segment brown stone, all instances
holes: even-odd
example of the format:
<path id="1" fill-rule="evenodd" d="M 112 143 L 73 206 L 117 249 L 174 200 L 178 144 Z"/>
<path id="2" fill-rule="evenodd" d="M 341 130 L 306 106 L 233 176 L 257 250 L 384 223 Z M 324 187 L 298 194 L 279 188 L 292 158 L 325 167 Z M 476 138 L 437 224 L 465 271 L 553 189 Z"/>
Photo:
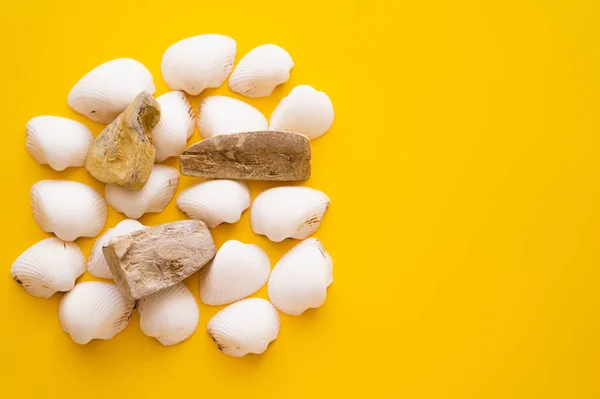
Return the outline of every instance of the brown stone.
<path id="1" fill-rule="evenodd" d="M 180 157 L 180 168 L 183 175 L 207 178 L 217 178 L 251 180 L 292 181 L 305 180 L 310 176 L 311 170 L 310 164 L 311 152 L 309 141 L 304 135 L 295 133 L 275 131 L 259 131 L 222 135 L 218 135 L 194 144 L 184 151 Z"/>
<path id="2" fill-rule="evenodd" d="M 201 268 L 213 258 L 216 252 L 215 243 L 205 223 L 198 220 L 185 220 L 152 227 L 115 238 L 103 247 L 103 252 L 117 285 L 125 296 L 135 300 L 157 291 L 171 286 L 181 281 Z"/>
<path id="3" fill-rule="evenodd" d="M 150 175 L 154 163 L 155 151 L 150 138 L 150 132 L 158 122 L 160 117 L 160 105 L 148 92 L 142 92 L 134 100 L 122 113 L 101 132 L 88 152 L 85 165 L 90 174 L 100 181 L 109 184 L 116 184 L 131 189 L 140 189 L 144 186 Z"/>

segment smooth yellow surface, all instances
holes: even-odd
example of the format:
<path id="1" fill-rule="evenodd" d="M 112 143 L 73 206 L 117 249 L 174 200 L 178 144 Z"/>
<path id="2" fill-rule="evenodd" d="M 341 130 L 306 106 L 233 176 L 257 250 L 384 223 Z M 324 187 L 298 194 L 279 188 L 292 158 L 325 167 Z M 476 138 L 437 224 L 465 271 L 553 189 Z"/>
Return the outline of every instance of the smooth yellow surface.
<path id="1" fill-rule="evenodd" d="M 248 398 L 395 397 L 412 398 L 600 398 L 600 113 L 600 3 L 595 0 L 560 0 L 286 1 L 52 1 L 4 2 L 0 16 L 2 109 L 0 257 L 4 270 L 0 279 L 0 398 Z M 209 31 L 226 34 L 238 40 L 238 59 L 256 45 L 273 42 L 287 48 L 295 62 L 291 79 L 269 98 L 249 101 L 267 115 L 296 84 L 309 84 L 330 94 L 337 117 L 329 134 L 313 142 L 313 175 L 305 184 L 325 191 L 333 201 L 317 234 L 334 259 L 334 281 L 324 306 L 298 317 L 282 316 L 280 336 L 263 355 L 234 359 L 220 353 L 204 330 L 208 321 L 220 308 L 200 305 L 201 322 L 193 338 L 169 349 L 141 333 L 137 312 L 127 329 L 110 341 L 95 341 L 85 346 L 75 345 L 56 320 L 60 294 L 48 300 L 28 296 L 9 276 L 12 261 L 28 247 L 46 236 L 33 221 L 29 203 L 29 188 L 40 179 L 74 179 L 102 189 L 82 168 L 59 173 L 37 163 L 25 152 L 25 122 L 38 114 L 57 114 L 85 122 L 96 134 L 103 128 L 70 111 L 65 100 L 72 85 L 92 67 L 116 57 L 132 57 L 144 63 L 154 75 L 158 95 L 168 91 L 159 73 L 163 50 L 179 39 Z M 237 224 L 220 226 L 213 232 L 218 245 L 231 238 L 258 244 L 267 250 L 273 264 L 295 243 L 291 239 L 278 245 L 250 232 L 248 211 Z M 144 216 L 141 221 L 149 226 L 185 218 L 172 201 L 163 213 Z M 194 106 L 208 94 L 233 95 L 225 85 L 193 99 Z M 81 238 L 78 242 L 87 256 L 94 240 Z M 107 229 L 124 217 L 111 209 Z M 253 196 L 272 184 L 251 184 Z M 197 276 L 186 281 L 197 295 Z M 195 182 L 193 178 L 182 178 L 180 190 Z M 197 131 L 189 143 L 201 139 Z"/>

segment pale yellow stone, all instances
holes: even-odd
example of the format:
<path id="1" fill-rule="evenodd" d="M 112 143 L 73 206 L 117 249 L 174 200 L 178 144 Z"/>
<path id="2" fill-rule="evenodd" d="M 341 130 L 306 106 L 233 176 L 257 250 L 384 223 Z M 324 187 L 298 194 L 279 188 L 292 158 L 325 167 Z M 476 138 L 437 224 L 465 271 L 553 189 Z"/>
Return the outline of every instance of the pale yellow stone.
<path id="1" fill-rule="evenodd" d="M 148 92 L 141 92 L 125 110 L 101 132 L 88 152 L 85 166 L 91 175 L 100 181 L 109 184 L 116 184 L 129 189 L 142 189 L 149 177 L 154 163 L 155 151 L 151 141 L 150 133 L 160 118 L 160 105 Z"/>

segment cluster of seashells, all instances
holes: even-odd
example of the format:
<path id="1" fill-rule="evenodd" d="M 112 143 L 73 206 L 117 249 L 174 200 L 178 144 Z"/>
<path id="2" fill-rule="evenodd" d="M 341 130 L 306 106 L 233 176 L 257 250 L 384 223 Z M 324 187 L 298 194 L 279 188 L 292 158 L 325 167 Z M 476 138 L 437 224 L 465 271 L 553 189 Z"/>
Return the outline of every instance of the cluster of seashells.
<path id="1" fill-rule="evenodd" d="M 94 339 L 110 339 L 127 326 L 137 305 L 142 332 L 166 345 L 178 344 L 193 334 L 199 324 L 199 310 L 192 292 L 182 282 L 136 301 L 123 297 L 115 283 L 94 281 L 75 283 L 86 270 L 96 278 L 113 279 L 101 248 L 112 239 L 145 228 L 137 219 L 146 213 L 161 212 L 173 198 L 179 183 L 179 171 L 159 163 L 184 151 L 196 123 L 203 138 L 240 132 L 274 130 L 300 133 L 312 139 L 327 133 L 333 122 L 333 107 L 327 95 L 306 85 L 297 86 L 278 104 L 269 121 L 253 106 L 231 97 L 211 96 L 202 100 L 196 117 L 185 94 L 198 95 L 205 89 L 220 87 L 228 77 L 231 90 L 251 98 L 270 96 L 275 87 L 287 81 L 294 64 L 289 54 L 279 46 L 269 44 L 256 47 L 244 56 L 233 71 L 236 48 L 235 40 L 218 34 L 204 34 L 179 41 L 167 49 L 162 60 L 162 77 L 172 91 L 157 97 L 161 107 L 160 120 L 151 133 L 156 155 L 151 174 L 143 189 L 135 191 L 111 184 L 105 186 L 106 201 L 96 190 L 82 183 L 64 180 L 42 180 L 31 187 L 31 204 L 34 218 L 42 229 L 57 236 L 38 242 L 21 254 L 12 265 L 11 275 L 28 294 L 46 299 L 58 292 L 65 292 L 59 307 L 59 320 L 62 328 L 76 343 L 85 344 Z M 176 199 L 177 206 L 190 218 L 203 220 L 209 228 L 238 221 L 244 211 L 251 207 L 251 229 L 277 243 L 287 238 L 302 240 L 279 260 L 272 271 L 268 256 L 259 246 L 231 240 L 224 243 L 211 262 L 199 272 L 201 301 L 209 306 L 231 304 L 219 312 L 208 322 L 207 330 L 220 350 L 229 355 L 239 357 L 251 353 L 261 354 L 279 334 L 279 311 L 291 315 L 301 315 L 306 309 L 320 307 L 325 301 L 327 288 L 332 282 L 332 260 L 317 238 L 309 238 L 318 228 L 331 200 L 322 192 L 308 187 L 282 186 L 263 191 L 252 203 L 247 185 L 240 180 L 205 180 L 186 189 Z M 95 68 L 78 81 L 69 93 L 68 104 L 76 111 L 93 121 L 106 124 L 115 119 L 142 90 L 154 94 L 155 87 L 151 73 L 138 61 L 125 58 L 109 61 Z M 59 116 L 38 116 L 27 122 L 26 149 L 35 160 L 58 171 L 84 165 L 87 152 L 94 140 L 91 131 L 81 123 Z M 107 204 L 128 217 L 96 239 L 87 262 L 75 240 L 79 237 L 96 237 L 104 228 L 107 218 Z M 269 301 L 257 298 L 243 299 L 256 292 L 268 282 Z"/>

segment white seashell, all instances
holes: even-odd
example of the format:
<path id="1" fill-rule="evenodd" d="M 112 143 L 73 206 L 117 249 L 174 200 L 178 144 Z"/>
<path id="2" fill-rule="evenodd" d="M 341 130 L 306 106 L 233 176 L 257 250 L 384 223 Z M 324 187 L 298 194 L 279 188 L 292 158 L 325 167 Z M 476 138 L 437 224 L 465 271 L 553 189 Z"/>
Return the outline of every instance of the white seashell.
<path id="1" fill-rule="evenodd" d="M 101 248 L 112 239 L 139 230 L 145 229 L 146 227 L 136 220 L 130 219 L 125 219 L 117 224 L 114 228 L 108 229 L 104 234 L 97 238 L 91 250 L 87 265 L 88 272 L 96 277 L 108 279 L 113 279 L 113 276 L 106 261 Z"/>
<path id="2" fill-rule="evenodd" d="M 305 85 L 299 85 L 294 88 L 287 97 L 283 98 L 272 113 L 270 120 L 270 130 L 289 131 L 303 134 L 310 139 L 313 139 L 321 136 L 327 132 L 333 124 L 334 116 L 334 111 L 332 103 L 328 96 L 324 92 L 320 92 L 309 86 Z"/>
<path id="3" fill-rule="evenodd" d="M 236 52 L 236 42 L 232 38 L 217 34 L 205 34 L 184 39 L 170 46 L 165 52 L 162 59 L 161 69 L 164 81 L 171 90 L 183 90 L 191 95 L 197 95 L 207 88 L 216 88 L 222 85 L 232 71 Z"/>
<path id="4" fill-rule="evenodd" d="M 258 291 L 266 282 L 270 273 L 270 261 L 266 253 L 259 246 L 252 244 L 245 244 L 236 240 L 231 240 L 224 243 L 208 266 L 203 269 L 200 278 L 200 297 L 203 303 L 210 305 L 221 305 L 234 302 L 246 297 Z"/>
<path id="5" fill-rule="evenodd" d="M 141 190 L 132 190 L 113 184 L 107 184 L 105 188 L 105 193 L 108 204 L 112 206 L 116 211 L 123 213 L 129 218 L 135 219 L 140 218 L 144 213 L 161 212 L 172 199 L 177 189 L 179 182 L 179 174 L 178 170 L 172 167 L 164 165 L 154 165 L 152 171 L 148 180 Z"/>
<path id="6" fill-rule="evenodd" d="M 230 305 L 216 314 L 208 323 L 207 330 L 217 346 L 223 353 L 235 357 L 242 357 L 249 353 L 261 354 L 265 351 L 270 343 L 278 337 L 280 324 L 278 312 L 269 301 L 258 298 L 249 298 Z"/>
<path id="7" fill-rule="evenodd" d="M 316 231 L 320 225 L 322 218 L 330 203 L 329 198 L 322 192 L 311 188 L 298 186 L 283 186 L 266 190 L 255 199 L 251 209 L 251 220 L 252 230 L 257 234 L 266 235 L 271 241 L 280 242 L 286 238 L 305 239 Z"/>
<path id="8" fill-rule="evenodd" d="M 176 201 L 178 208 L 182 210 L 190 219 L 198 219 L 204 221 L 209 228 L 213 228 L 223 223 L 236 223 L 241 217 L 242 212 L 249 207 L 251 202 L 250 193 L 246 184 L 240 181 L 220 179 L 221 180 L 207 180 L 194 185 L 186 189 L 180 193 Z"/>
<path id="9" fill-rule="evenodd" d="M 294 63 L 290 55 L 282 48 L 273 44 L 266 44 L 257 47 L 248 52 L 240 61 L 233 72 L 229 80 L 229 87 L 233 91 L 251 98 L 266 97 L 270 95 L 277 85 L 287 82 L 290 76 L 290 71 L 293 67 Z"/>
<path id="10" fill-rule="evenodd" d="M 249 104 L 231 97 L 219 96 L 209 96 L 204 99 L 199 106 L 197 123 L 201 136 L 206 139 L 217 135 L 224 134 L 268 130 L 268 122 L 261 112 Z"/>
<path id="11" fill-rule="evenodd" d="M 43 180 L 33 185 L 30 192 L 32 209 L 34 218 L 40 227 L 46 232 L 54 232 L 61 240 L 72 241 L 80 237 L 94 237 L 102 231 L 107 219 L 107 206 L 103 197 L 91 187 L 78 182 L 62 180 Z"/>
<path id="12" fill-rule="evenodd" d="M 199 320 L 199 310 L 195 299 L 191 291 L 186 287 L 184 283 L 179 283 L 171 287 L 162 290 L 140 299 L 139 304 L 140 320 L 141 330 L 147 335 L 151 337 L 155 337 L 160 343 L 166 346 L 174 345 L 188 339 L 196 330 Z"/>
<path id="13" fill-rule="evenodd" d="M 85 271 L 85 258 L 76 243 L 62 241 L 57 238 L 53 237 L 38 242 L 26 250 L 16 259 L 11 268 L 11 277 L 17 281 L 28 294 L 38 297 L 48 298 L 58 291 L 68 291 L 74 287 L 76 279 Z"/>
<path id="14" fill-rule="evenodd" d="M 159 163 L 172 156 L 178 156 L 186 149 L 187 140 L 193 135 L 195 124 L 195 116 L 191 106 L 184 93 L 180 91 L 173 91 L 162 95 L 156 99 L 161 107 L 161 115 L 158 123 L 151 132 L 152 138 L 152 143 L 156 149 L 155 162 Z"/>
<path id="15" fill-rule="evenodd" d="M 268 295 L 274 306 L 282 312 L 291 315 L 299 315 L 309 308 L 317 308 L 323 304 L 326 298 L 326 289 L 333 281 L 333 261 L 318 239 L 310 238 L 298 244 L 285 254 L 276 265 L 271 274 L 268 284 Z"/>
<path id="16" fill-rule="evenodd" d="M 26 140 L 26 148 L 28 153 L 40 164 L 49 164 L 54 170 L 61 171 L 69 167 L 80 167 L 84 165 L 87 153 L 94 140 L 92 133 L 86 126 L 76 121 L 61 117 L 55 116 L 38 116 L 29 120 L 26 126 L 27 135 Z"/>
<path id="17" fill-rule="evenodd" d="M 98 66 L 89 72 L 77 82 L 68 95 L 68 103 L 71 108 L 93 121 L 104 124 L 112 122 L 133 100 L 140 92 L 145 91 L 152 94 L 156 91 L 152 76 L 145 66 L 138 61 L 128 58 L 121 58 L 109 61 Z"/>
<path id="18" fill-rule="evenodd" d="M 89 281 L 77 284 L 73 289 L 63 296 L 59 308 L 59 322 L 64 332 L 69 333 L 72 339 L 79 344 L 86 344 L 93 339 L 110 339 L 123 330 L 128 324 L 135 308 L 135 301 L 123 297 L 115 284 L 110 283 Z"/>

